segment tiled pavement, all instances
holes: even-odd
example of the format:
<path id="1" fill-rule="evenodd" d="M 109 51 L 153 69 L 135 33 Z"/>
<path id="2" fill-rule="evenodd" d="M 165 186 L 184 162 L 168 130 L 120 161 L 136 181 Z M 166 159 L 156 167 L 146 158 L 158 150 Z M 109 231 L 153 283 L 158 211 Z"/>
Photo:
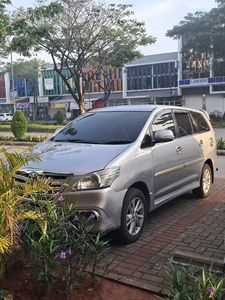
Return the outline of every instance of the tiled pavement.
<path id="1" fill-rule="evenodd" d="M 107 276 L 125 283 L 130 283 L 133 285 L 146 288 L 155 292 L 161 292 L 165 287 L 165 280 L 162 273 L 168 261 L 176 251 L 180 250 L 185 252 L 198 254 L 216 259 L 223 259 L 225 255 L 224 241 L 225 237 L 225 179 L 220 179 L 216 178 L 210 196 L 205 199 L 196 199 L 191 193 L 177 198 L 154 211 L 149 214 L 145 229 L 140 239 L 134 244 L 123 246 L 113 244 L 110 252 L 104 261 L 108 261 L 113 256 L 115 261 L 109 267 Z"/>

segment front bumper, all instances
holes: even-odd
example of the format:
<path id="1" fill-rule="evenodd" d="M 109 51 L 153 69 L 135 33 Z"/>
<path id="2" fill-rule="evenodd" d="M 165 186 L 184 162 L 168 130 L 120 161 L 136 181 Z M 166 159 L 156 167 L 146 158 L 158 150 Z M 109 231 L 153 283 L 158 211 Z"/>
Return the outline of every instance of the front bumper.
<path id="1" fill-rule="evenodd" d="M 89 190 L 72 192 L 67 189 L 62 192 L 62 196 L 64 197 L 66 202 L 74 205 L 75 209 L 75 213 L 84 213 L 86 212 L 90 214 L 92 213 L 98 215 L 95 219 L 95 223 L 92 229 L 97 232 L 101 231 L 105 231 L 107 232 L 119 228 L 121 224 L 121 214 L 123 202 L 124 197 L 126 193 L 126 190 L 117 192 L 110 187 L 102 189 L 94 190 Z M 115 224 L 115 226 L 112 226 L 112 222 Z"/>

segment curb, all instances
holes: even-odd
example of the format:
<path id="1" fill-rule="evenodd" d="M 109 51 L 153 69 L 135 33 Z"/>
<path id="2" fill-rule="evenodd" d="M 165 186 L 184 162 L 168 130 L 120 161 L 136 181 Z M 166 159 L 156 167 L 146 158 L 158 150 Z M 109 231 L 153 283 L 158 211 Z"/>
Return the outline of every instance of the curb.
<path id="1" fill-rule="evenodd" d="M 225 156 L 225 150 L 217 150 L 217 155 L 221 156 Z"/>

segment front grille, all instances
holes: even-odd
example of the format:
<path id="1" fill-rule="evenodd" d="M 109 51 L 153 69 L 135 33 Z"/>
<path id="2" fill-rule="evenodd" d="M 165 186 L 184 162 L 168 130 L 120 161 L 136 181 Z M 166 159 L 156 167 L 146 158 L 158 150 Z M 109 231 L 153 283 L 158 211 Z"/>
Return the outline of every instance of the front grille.
<path id="1" fill-rule="evenodd" d="M 33 171 L 31 172 L 21 171 L 17 171 L 14 176 L 14 180 L 15 179 L 17 183 L 24 184 L 29 180 L 31 180 L 30 175 L 33 174 L 38 174 L 36 175 L 40 178 L 44 178 L 49 179 L 50 185 L 53 189 L 57 191 L 61 189 L 63 185 L 65 185 L 66 182 L 69 177 L 73 175 L 71 174 L 66 174 L 54 173 L 42 172 L 40 175 L 38 171 L 37 172 Z"/>

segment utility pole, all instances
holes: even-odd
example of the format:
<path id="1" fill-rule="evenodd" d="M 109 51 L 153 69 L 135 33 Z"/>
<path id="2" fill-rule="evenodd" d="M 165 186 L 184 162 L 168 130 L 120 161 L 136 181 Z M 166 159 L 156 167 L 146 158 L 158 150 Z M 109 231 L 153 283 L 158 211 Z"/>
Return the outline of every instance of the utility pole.
<path id="1" fill-rule="evenodd" d="M 14 87 L 15 89 L 14 82 L 14 75 L 13 64 L 12 55 L 12 51 L 10 52 L 11 64 L 11 69 L 12 79 L 12 83 L 13 97 L 14 111 L 14 113 L 16 109 L 14 108 L 16 108 L 15 105 L 15 98 Z"/>

